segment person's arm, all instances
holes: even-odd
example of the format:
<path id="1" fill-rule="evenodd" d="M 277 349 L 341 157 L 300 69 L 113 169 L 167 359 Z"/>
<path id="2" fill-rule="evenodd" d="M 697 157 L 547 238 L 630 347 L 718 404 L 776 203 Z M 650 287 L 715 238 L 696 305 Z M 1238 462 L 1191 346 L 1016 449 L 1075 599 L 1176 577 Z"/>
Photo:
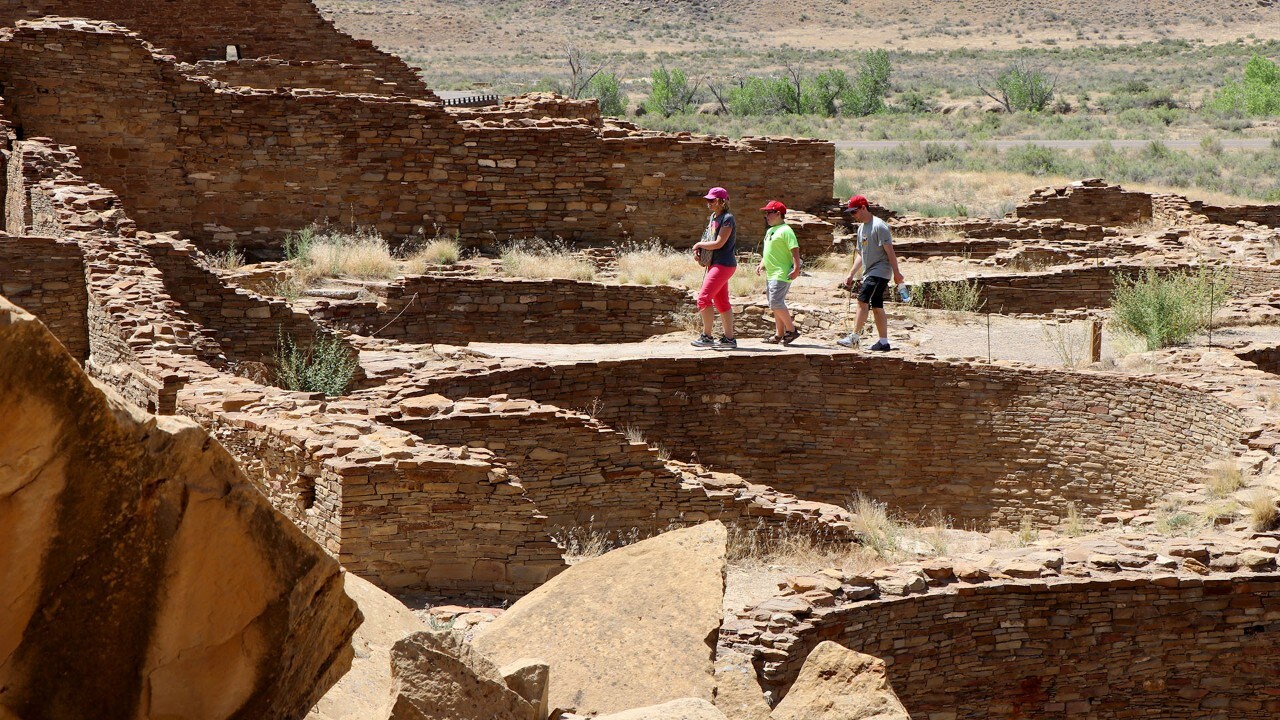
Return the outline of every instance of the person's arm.
<path id="1" fill-rule="evenodd" d="M 799 248 L 797 247 L 791 248 L 793 267 L 789 276 L 789 280 L 794 280 L 800 275 L 801 267 L 801 262 Z"/>
<path id="2" fill-rule="evenodd" d="M 861 254 L 855 250 L 854 255 L 854 263 L 852 268 L 844 282 L 844 286 L 848 288 L 852 288 L 854 284 L 854 279 L 861 269 L 862 263 L 862 259 Z"/>
<path id="3" fill-rule="evenodd" d="M 732 227 L 724 224 L 720 229 L 715 239 L 710 242 L 700 242 L 694 246 L 712 250 L 718 249 L 722 247 L 726 244 L 732 233 Z"/>
<path id="4" fill-rule="evenodd" d="M 905 279 L 899 269 L 897 257 L 891 241 L 884 245 L 884 249 L 893 272 L 893 279 L 895 284 L 902 284 Z"/>

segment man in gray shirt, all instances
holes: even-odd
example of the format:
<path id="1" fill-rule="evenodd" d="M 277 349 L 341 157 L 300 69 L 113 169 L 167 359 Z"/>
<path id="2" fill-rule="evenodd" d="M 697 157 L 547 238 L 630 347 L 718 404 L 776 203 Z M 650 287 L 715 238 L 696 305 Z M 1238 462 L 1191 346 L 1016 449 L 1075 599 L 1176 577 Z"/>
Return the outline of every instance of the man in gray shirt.
<path id="1" fill-rule="evenodd" d="M 873 314 L 875 326 L 879 334 L 878 341 L 868 349 L 874 351 L 887 351 L 891 349 L 888 339 L 887 326 L 887 315 L 883 307 L 884 295 L 890 280 L 897 284 L 903 284 L 904 278 L 900 272 L 888 225 L 870 213 L 867 198 L 857 194 L 849 200 L 846 210 L 859 225 L 857 232 L 857 249 L 853 267 L 842 285 L 851 291 L 854 286 L 854 279 L 861 268 L 865 269 L 858 297 L 858 309 L 854 329 L 850 335 L 837 341 L 842 346 L 856 348 L 869 311 Z"/>

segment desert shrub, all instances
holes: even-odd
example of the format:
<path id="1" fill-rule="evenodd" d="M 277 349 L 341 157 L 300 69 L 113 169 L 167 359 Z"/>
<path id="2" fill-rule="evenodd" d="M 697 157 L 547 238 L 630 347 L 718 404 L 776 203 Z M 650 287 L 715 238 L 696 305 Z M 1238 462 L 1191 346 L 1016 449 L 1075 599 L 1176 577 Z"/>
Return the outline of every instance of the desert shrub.
<path id="1" fill-rule="evenodd" d="M 317 334 L 308 348 L 301 348 L 292 336 L 280 332 L 274 357 L 276 368 L 276 381 L 279 386 L 289 390 L 309 392 L 321 392 L 330 396 L 342 395 L 347 389 L 359 366 L 357 357 L 336 336 Z"/>
<path id="2" fill-rule="evenodd" d="M 1259 488 L 1247 497 L 1244 504 L 1252 530 L 1259 532 L 1266 532 L 1276 529 L 1280 522 L 1280 506 L 1277 502 L 1277 495 L 1274 490 Z"/>
<path id="3" fill-rule="evenodd" d="M 995 77 L 992 90 L 985 87 L 981 88 L 983 92 L 1000 103 L 1007 112 L 1027 111 L 1038 112 L 1046 110 L 1054 99 L 1056 80 L 1048 76 L 1044 71 L 1032 66 L 1024 60 L 1017 60 Z"/>
<path id="4" fill-rule="evenodd" d="M 1136 277 L 1117 275 L 1111 309 L 1113 323 L 1120 329 L 1144 339 L 1148 351 L 1184 342 L 1209 325 L 1211 310 L 1222 306 L 1228 295 L 1229 279 L 1223 272 L 1204 269 L 1194 272 L 1160 273 L 1150 267 Z"/>
<path id="5" fill-rule="evenodd" d="M 1223 462 L 1213 468 L 1209 474 L 1206 483 L 1212 497 L 1217 498 L 1224 498 L 1234 493 L 1245 485 L 1245 480 L 1239 465 L 1233 462 Z"/>
<path id="6" fill-rule="evenodd" d="M 575 252 L 562 240 L 549 241 L 537 239 L 512 242 L 501 249 L 500 265 L 503 272 L 511 276 L 531 278 L 564 278 L 576 280 L 593 280 L 597 273 L 596 266 Z"/>
<path id="7" fill-rule="evenodd" d="M 775 115 L 795 112 L 800 101 L 793 85 L 784 78 L 769 78 L 749 77 L 743 79 L 739 85 L 728 90 L 725 97 L 729 112 L 735 115 L 752 116 Z"/>
<path id="8" fill-rule="evenodd" d="M 1221 112 L 1231 111 L 1260 116 L 1280 115 L 1280 67 L 1276 62 L 1255 54 L 1245 65 L 1243 80 L 1231 82 L 1219 90 L 1207 105 L 1211 109 Z"/>
<path id="9" fill-rule="evenodd" d="M 979 282 L 975 279 L 968 280 L 945 280 L 927 281 L 916 286 L 911 300 L 911 304 L 927 307 L 935 307 L 949 311 L 972 312 L 979 310 L 984 303 Z"/>
<path id="10" fill-rule="evenodd" d="M 627 99 L 621 88 L 619 79 L 615 74 L 602 72 L 592 77 L 585 90 L 585 96 L 597 99 L 602 115 L 620 117 L 626 113 Z"/>

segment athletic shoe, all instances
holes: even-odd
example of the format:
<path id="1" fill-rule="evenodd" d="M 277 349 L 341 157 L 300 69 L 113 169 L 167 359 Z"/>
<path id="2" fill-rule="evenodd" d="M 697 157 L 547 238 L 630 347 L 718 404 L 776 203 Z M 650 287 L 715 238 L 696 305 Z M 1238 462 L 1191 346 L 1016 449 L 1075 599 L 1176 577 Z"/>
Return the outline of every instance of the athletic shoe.
<path id="1" fill-rule="evenodd" d="M 785 342 L 785 332 L 783 336 L 776 335 L 771 335 L 767 337 L 762 339 L 762 342 L 766 344 L 777 344 L 781 342 Z"/>
<path id="2" fill-rule="evenodd" d="M 691 346 L 703 348 L 715 346 L 715 341 L 711 336 L 704 333 L 705 334 L 700 334 L 698 338 L 691 342 Z"/>
<path id="3" fill-rule="evenodd" d="M 859 339 L 856 335 L 852 334 L 838 340 L 837 339 L 837 344 L 848 348 L 857 349 L 859 348 Z"/>
<path id="4" fill-rule="evenodd" d="M 726 337 L 722 335 L 719 339 L 715 341 L 714 348 L 717 349 L 737 349 L 737 344 L 736 339 Z"/>
<path id="5" fill-rule="evenodd" d="M 782 345 L 789 345 L 801 336 L 797 328 L 789 331 L 786 331 L 781 339 Z"/>
<path id="6" fill-rule="evenodd" d="M 868 349 L 871 351 L 878 352 L 890 351 L 892 349 L 888 341 L 883 339 L 878 341 Z"/>

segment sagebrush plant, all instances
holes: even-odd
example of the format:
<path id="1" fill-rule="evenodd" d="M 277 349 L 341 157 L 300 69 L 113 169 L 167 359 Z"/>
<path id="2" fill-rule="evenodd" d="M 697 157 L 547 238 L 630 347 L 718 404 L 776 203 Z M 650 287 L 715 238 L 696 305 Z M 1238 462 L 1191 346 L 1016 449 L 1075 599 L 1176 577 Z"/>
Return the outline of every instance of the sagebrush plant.
<path id="1" fill-rule="evenodd" d="M 914 287 L 911 303 L 924 307 L 935 307 L 945 310 L 961 312 L 975 312 L 981 309 L 985 304 L 980 283 L 977 279 L 968 279 L 964 280 L 945 280 L 927 281 Z"/>
<path id="2" fill-rule="evenodd" d="M 1208 327 L 1214 313 L 1223 306 L 1229 296 L 1230 276 L 1226 270 L 1202 268 L 1195 272 L 1181 271 L 1162 273 L 1153 268 L 1147 268 L 1135 278 L 1117 274 L 1111 308 L 1112 322 L 1118 328 L 1143 339 L 1149 351 L 1185 342 L 1198 332 Z"/>
<path id="3" fill-rule="evenodd" d="M 501 248 L 500 265 L 502 272 L 509 276 L 531 278 L 564 278 L 576 280 L 595 280 L 597 273 L 595 265 L 577 253 L 562 239 L 548 240 L 536 238 L 509 243 Z"/>
<path id="4" fill-rule="evenodd" d="M 1044 338 L 1053 349 L 1065 368 L 1073 368 L 1088 362 L 1090 350 L 1089 343 L 1088 327 L 1084 324 L 1052 322 L 1045 322 L 1041 327 Z"/>
<path id="5" fill-rule="evenodd" d="M 293 336 L 281 331 L 278 335 L 277 347 L 274 356 L 276 380 L 279 386 L 292 391 L 320 392 L 330 396 L 339 396 L 346 392 L 359 367 L 358 357 L 336 336 L 321 334 L 314 335 L 309 346 L 301 348 Z"/>

